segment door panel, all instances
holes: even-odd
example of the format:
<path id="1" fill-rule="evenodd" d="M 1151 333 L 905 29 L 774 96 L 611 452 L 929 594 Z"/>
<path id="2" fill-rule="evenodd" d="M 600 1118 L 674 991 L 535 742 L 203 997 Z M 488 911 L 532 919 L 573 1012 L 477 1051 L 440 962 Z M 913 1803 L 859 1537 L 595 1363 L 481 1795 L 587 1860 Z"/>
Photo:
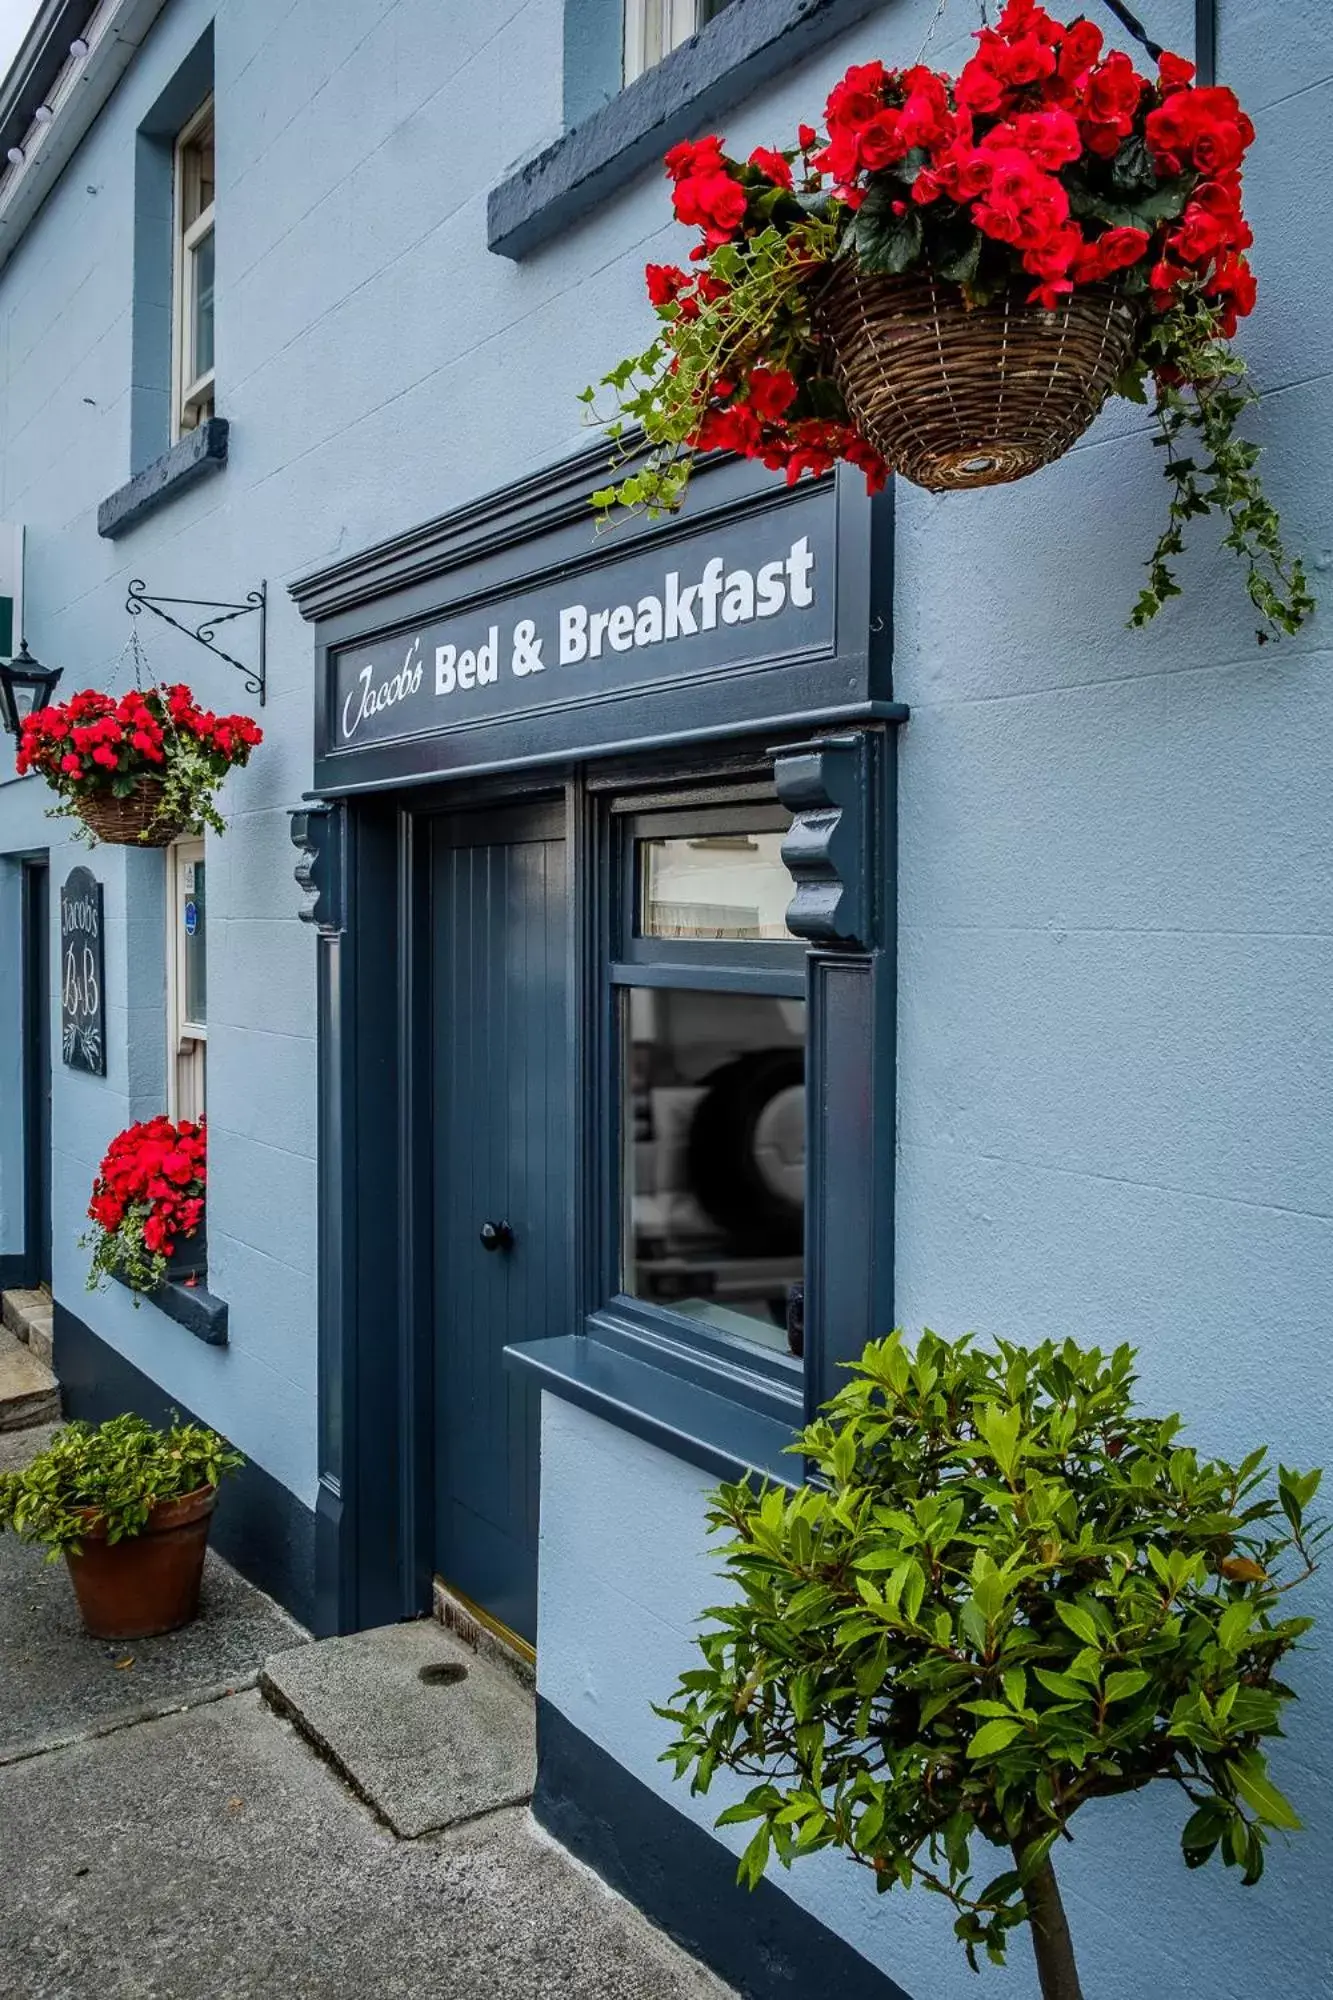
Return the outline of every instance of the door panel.
<path id="1" fill-rule="evenodd" d="M 528 1641 L 535 1640 L 539 1393 L 502 1362 L 506 1343 L 567 1331 L 568 1209 L 567 1199 L 568 1090 L 565 849 L 559 808 L 520 814 L 450 816 L 432 827 L 432 949 L 436 1512 L 435 1567 L 446 1581 Z M 488 1251 L 480 1240 L 484 1223 L 508 1224 L 513 1243 Z"/>

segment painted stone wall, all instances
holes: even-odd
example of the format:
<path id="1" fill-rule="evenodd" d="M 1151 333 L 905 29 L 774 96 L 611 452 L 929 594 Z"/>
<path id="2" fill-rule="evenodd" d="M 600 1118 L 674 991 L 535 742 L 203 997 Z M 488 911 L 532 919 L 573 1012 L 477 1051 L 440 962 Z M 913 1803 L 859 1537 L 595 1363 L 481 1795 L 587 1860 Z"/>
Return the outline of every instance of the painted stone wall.
<path id="1" fill-rule="evenodd" d="M 309 1503 L 315 1487 L 314 941 L 298 921 L 286 816 L 310 782 L 311 643 L 284 592 L 291 578 L 534 469 L 582 440 L 576 391 L 649 333 L 640 266 L 679 250 L 659 182 L 646 178 L 518 266 L 485 251 L 487 188 L 561 129 L 563 0 L 218 0 L 218 407 L 233 425 L 229 466 L 113 544 L 96 536 L 96 504 L 131 474 L 135 133 L 208 25 L 208 6 L 174 0 L 0 280 L 0 520 L 27 523 L 29 642 L 76 687 L 124 674 L 125 587 L 233 598 L 267 577 L 272 600 L 266 749 L 228 785 L 228 836 L 209 840 L 211 1281 L 231 1304 L 231 1348 L 214 1352 L 122 1294 L 87 1297 L 76 1239 L 96 1162 L 113 1131 L 162 1103 L 164 909 L 160 860 L 105 852 L 110 1059 L 106 1080 L 55 1071 L 56 1292 L 75 1312 Z M 899 1314 L 906 1324 L 1139 1341 L 1150 1399 L 1189 1410 L 1199 1438 L 1226 1451 L 1264 1434 L 1298 1463 L 1328 1454 L 1330 1305 L 1330 695 L 1323 625 L 1281 649 L 1256 650 L 1233 568 L 1206 533 L 1188 567 L 1189 594 L 1146 636 L 1122 630 L 1163 497 L 1137 411 L 1113 411 L 1061 466 L 989 496 L 899 495 L 897 679 L 913 717 L 902 735 Z M 571 1720 L 665 1793 L 648 1704 L 687 1653 L 690 1618 L 712 1595 L 697 1474 L 587 1418 L 547 1412 L 541 1681 Z M 1132 1802 L 1089 1822 L 1068 1878 L 1091 1987 L 1146 2000 L 1174 1984 L 1203 2000 L 1326 1988 L 1317 1891 L 1330 1863 L 1329 1669 L 1312 1652 L 1283 1772 L 1312 1828 L 1251 1895 L 1220 1876 L 1184 1879 L 1166 1814 Z M 1260 129 L 1248 183 L 1263 293 L 1244 342 L 1267 393 L 1256 425 L 1292 541 L 1325 565 L 1333 539 L 1327 328 L 1333 245 L 1299 201 L 1319 180 L 1333 91 L 1324 1 L 1220 0 L 1221 74 L 1240 83 Z M 934 1905 L 869 1898 L 855 1870 L 814 1862 L 783 1884 L 924 2000 L 1031 1989 L 1025 1971 L 971 1980 Z M 929 0 L 899 0 L 727 121 L 739 150 L 792 130 L 851 59 L 914 59 L 935 11 Z M 75 860 L 35 783 L 0 779 L 0 858 L 51 845 L 53 886 Z M 210 703 L 239 705 L 239 683 L 170 633 L 146 633 L 155 670 L 190 678 Z M 18 1247 L 12 1093 L 0 1124 L 0 1252 Z M 957 59 L 974 11 L 952 0 L 928 54 Z M 1154 32 L 1186 48 L 1189 0 L 1156 0 Z M 0 1052 L 12 1046 L 18 985 L 0 958 Z M 12 906 L 12 867 L 0 869 L 0 924 Z"/>
<path id="2" fill-rule="evenodd" d="M 898 493 L 896 690 L 913 715 L 900 737 L 901 1026 L 899 1041 L 898 1319 L 950 1332 L 1129 1340 L 1141 1347 L 1144 1399 L 1189 1414 L 1192 1436 L 1236 1454 L 1261 1438 L 1290 1462 L 1330 1459 L 1333 1380 L 1325 1330 L 1333 1319 L 1333 683 L 1325 614 L 1297 642 L 1257 648 L 1232 560 L 1205 533 L 1185 569 L 1188 592 L 1146 635 L 1123 629 L 1162 507 L 1157 462 L 1135 411 L 1113 410 L 1061 465 L 991 494 Z M 648 1707 L 690 1658 L 693 1619 L 715 1594 L 703 1525 L 707 1480 L 688 1466 L 547 1397 L 543 1433 L 540 1684 L 570 1721 L 693 1818 L 711 1819 L 656 1760 L 667 1734 Z M 1316 1649 L 1291 1674 L 1303 1698 L 1276 1769 L 1309 1831 L 1273 1846 L 1269 1874 L 1242 1893 L 1233 1873 L 1186 1874 L 1169 1798 L 1117 1801 L 1081 1821 L 1061 1866 L 1088 1992 L 1244 2000 L 1259 1992 L 1322 1993 L 1333 1978 L 1320 1886 L 1333 1866 L 1333 1667 Z M 1323 442 L 1333 421 L 1327 334 L 1333 248 L 1299 221 L 1300 190 L 1318 179 L 1318 147 L 1333 109 L 1333 68 L 1317 0 L 1286 10 L 1220 0 L 1219 64 L 1236 81 L 1260 130 L 1247 175 L 1261 301 L 1243 345 L 1266 393 L 1253 432 L 1269 447 L 1268 481 L 1295 544 L 1325 589 L 1333 549 L 1333 480 Z M 835 1856 L 804 1862 L 778 1884 L 921 2000 L 1030 1994 L 1031 1957 L 1016 1948 L 1009 1971 L 973 1977 L 949 1934 L 948 1911 L 913 1894 L 878 1898 L 861 1872 Z M 849 39 L 857 55 L 914 56 L 924 31 L 921 13 L 891 9 Z M 730 127 L 747 146 L 794 120 L 804 76 L 778 94 L 783 121 L 748 109 Z M 1188 26 L 1168 7 L 1141 9 L 1163 41 L 1188 49 Z M 1307 1605 L 1327 1622 L 1333 1608 L 1328 1578 L 1316 1579 Z"/>

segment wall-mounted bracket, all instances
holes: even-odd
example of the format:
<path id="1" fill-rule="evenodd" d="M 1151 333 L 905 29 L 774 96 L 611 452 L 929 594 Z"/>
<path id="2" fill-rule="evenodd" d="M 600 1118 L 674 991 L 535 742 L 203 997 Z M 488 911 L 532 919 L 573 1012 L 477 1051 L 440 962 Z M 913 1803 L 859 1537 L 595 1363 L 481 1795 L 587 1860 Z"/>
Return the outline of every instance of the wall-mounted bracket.
<path id="1" fill-rule="evenodd" d="M 795 883 L 795 895 L 786 916 L 791 933 L 823 948 L 870 945 L 873 901 L 870 862 L 870 744 L 863 731 L 826 737 L 773 752 L 778 799 L 795 815 L 782 845 L 782 858 Z"/>
<path id="2" fill-rule="evenodd" d="M 267 595 L 266 580 L 241 603 L 225 601 L 149 595 L 142 580 L 129 583 L 126 610 L 135 617 L 145 608 L 241 673 L 248 692 L 257 695 L 261 708 L 266 700 L 266 641 Z M 252 614 L 258 614 L 257 664 L 251 666 L 235 658 L 214 642 L 216 631 L 223 623 Z M 169 605 L 207 612 L 207 616 L 192 626 L 164 608 Z"/>
<path id="3" fill-rule="evenodd" d="M 313 924 L 325 936 L 336 936 L 345 928 L 346 840 L 346 808 L 337 803 L 313 800 L 290 813 L 292 842 L 301 854 L 293 874 L 306 899 L 298 914 L 301 920 Z"/>

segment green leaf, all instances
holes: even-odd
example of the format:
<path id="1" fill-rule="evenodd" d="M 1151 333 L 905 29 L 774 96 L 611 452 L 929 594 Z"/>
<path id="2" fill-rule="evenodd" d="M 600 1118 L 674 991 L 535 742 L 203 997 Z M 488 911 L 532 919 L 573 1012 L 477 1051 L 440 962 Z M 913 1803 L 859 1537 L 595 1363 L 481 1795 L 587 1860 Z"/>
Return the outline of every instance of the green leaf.
<path id="1" fill-rule="evenodd" d="M 1037 1679 L 1048 1691 L 1066 1700 L 1085 1701 L 1091 1699 L 1092 1689 L 1087 1685 L 1060 1673 L 1038 1667 L 1034 1671 Z"/>
<path id="2" fill-rule="evenodd" d="M 1289 1802 L 1268 1776 L 1266 1762 L 1261 1752 L 1254 1751 L 1233 1762 L 1230 1768 L 1236 1792 L 1264 1824 L 1289 1830 L 1301 1830 L 1302 1823 Z"/>
<path id="3" fill-rule="evenodd" d="M 738 1868 L 738 1879 L 752 1889 L 757 1887 L 764 1873 L 772 1846 L 772 1834 L 770 1826 L 766 1823 L 759 1827 L 742 1854 Z"/>
<path id="4" fill-rule="evenodd" d="M 1149 1684 L 1151 1676 L 1143 1670 L 1136 1669 L 1112 1673 L 1108 1676 L 1105 1685 L 1105 1699 L 1108 1704 L 1128 1698 L 1138 1693 Z"/>
<path id="5" fill-rule="evenodd" d="M 967 286 L 976 277 L 984 239 L 980 231 L 961 217 L 941 228 L 932 245 L 932 267 L 942 278 Z"/>
<path id="6" fill-rule="evenodd" d="M 865 200 L 857 213 L 850 233 L 851 243 L 861 269 L 870 274 L 900 275 L 919 259 L 923 245 L 923 228 L 921 210 L 909 202 L 905 203 L 901 186 L 894 180 L 872 181 Z M 895 209 L 902 207 L 904 212 L 896 215 Z"/>
<path id="7" fill-rule="evenodd" d="M 986 1722 L 973 1736 L 967 1747 L 967 1754 L 974 1759 L 996 1755 L 1022 1733 L 1023 1726 L 1019 1721 L 998 1719 Z"/>
<path id="8" fill-rule="evenodd" d="M 1130 197 L 1151 192 L 1157 187 L 1157 175 L 1144 138 L 1136 133 L 1125 139 L 1110 165 L 1110 179 L 1117 190 Z"/>
<path id="9" fill-rule="evenodd" d="M 1057 1614 L 1066 1627 L 1088 1646 L 1098 1646 L 1100 1637 L 1096 1623 L 1088 1611 L 1080 1606 L 1057 1602 L 1056 1607 Z"/>
<path id="10" fill-rule="evenodd" d="M 1217 1630 L 1218 1642 L 1226 1651 L 1233 1653 L 1239 1652 L 1243 1646 L 1252 1626 L 1254 1616 L 1253 1605 L 1248 1601 L 1243 1599 L 1228 1605 L 1219 1621 Z"/>
<path id="11" fill-rule="evenodd" d="M 1008 1670 L 1001 1676 L 1006 1698 L 1013 1709 L 1020 1710 L 1025 1709 L 1027 1692 L 1025 1672 L 1020 1666 Z"/>

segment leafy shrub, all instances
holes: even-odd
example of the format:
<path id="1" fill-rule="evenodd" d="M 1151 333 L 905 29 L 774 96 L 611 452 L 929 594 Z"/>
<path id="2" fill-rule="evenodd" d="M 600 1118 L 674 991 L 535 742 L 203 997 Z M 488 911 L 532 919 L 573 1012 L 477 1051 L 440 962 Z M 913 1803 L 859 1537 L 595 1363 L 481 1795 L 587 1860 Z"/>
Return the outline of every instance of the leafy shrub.
<path id="1" fill-rule="evenodd" d="M 793 1491 L 727 1485 L 715 1496 L 710 1521 L 731 1534 L 724 1560 L 739 1600 L 709 1612 L 701 1667 L 686 1673 L 665 1715 L 679 1732 L 666 1758 L 703 1793 L 721 1766 L 759 1781 L 718 1823 L 756 1822 L 739 1873 L 753 1887 L 769 1864 L 835 1846 L 871 1870 L 881 1891 L 920 1880 L 955 1903 L 957 1933 L 975 1967 L 979 1948 L 1001 1963 L 1010 1930 L 1030 1922 L 1045 2000 L 1078 2000 L 1080 1989 L 1050 1852 L 1087 1802 L 1171 1780 L 1188 1808 L 1181 1841 L 1191 1868 L 1219 1855 L 1257 1882 L 1270 1829 L 1301 1824 L 1268 1775 L 1264 1749 L 1293 1693 L 1276 1674 L 1311 1620 L 1284 1616 L 1284 1594 L 1311 1574 L 1323 1530 L 1305 1519 L 1321 1475 L 1279 1468 L 1274 1494 L 1263 1448 L 1232 1467 L 1181 1442 L 1181 1419 L 1133 1412 L 1133 1350 L 1083 1352 L 1072 1342 L 990 1352 L 925 1333 L 913 1354 L 900 1333 L 868 1347 L 849 1382 L 791 1448 L 811 1460 L 817 1482 Z M 976 1837 L 1011 1858 L 991 1880 L 973 1878 Z"/>
<path id="2" fill-rule="evenodd" d="M 244 1463 L 242 1456 L 214 1431 L 178 1422 L 163 1432 L 136 1415 L 124 1414 L 95 1427 L 81 1421 L 65 1425 L 26 1468 L 0 1475 L 0 1532 L 9 1527 L 25 1541 L 47 1544 L 53 1561 L 67 1548 L 76 1552 L 91 1523 L 83 1510 L 94 1509 L 110 1544 L 141 1534 L 155 1505 L 214 1485 Z"/>

